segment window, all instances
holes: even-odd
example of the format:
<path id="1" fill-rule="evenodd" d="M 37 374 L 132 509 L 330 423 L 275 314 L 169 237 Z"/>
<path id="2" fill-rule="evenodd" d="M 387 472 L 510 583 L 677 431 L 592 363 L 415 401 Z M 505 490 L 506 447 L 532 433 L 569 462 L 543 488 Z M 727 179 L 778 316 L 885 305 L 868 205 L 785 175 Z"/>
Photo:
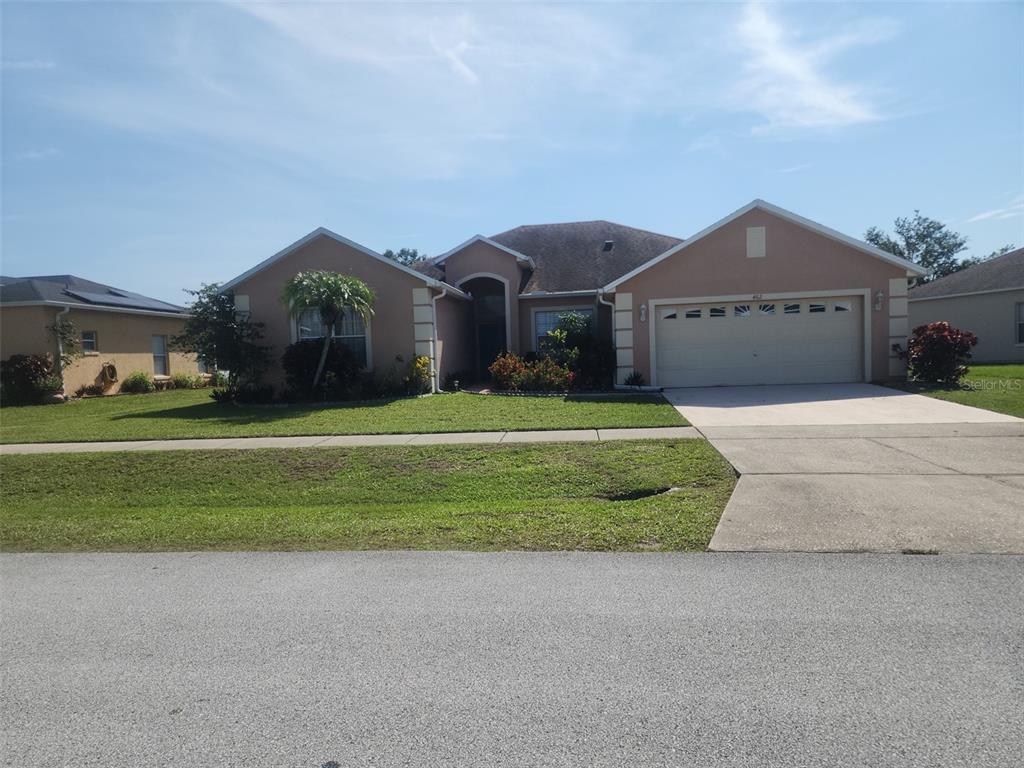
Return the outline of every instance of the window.
<path id="1" fill-rule="evenodd" d="M 98 352 L 98 339 L 96 331 L 82 331 L 80 341 L 81 351 L 86 353 L 93 352 Z"/>
<path id="2" fill-rule="evenodd" d="M 664 320 L 675 319 L 679 318 L 676 310 L 671 310 L 669 311 L 664 311 L 662 318 Z"/>
<path id="3" fill-rule="evenodd" d="M 1016 303 L 1016 344 L 1024 344 L 1024 303 Z"/>
<path id="4" fill-rule="evenodd" d="M 167 351 L 167 337 L 164 335 L 152 335 L 152 347 L 154 374 L 160 376 L 164 376 L 169 375 L 169 371 Z"/>
<path id="5" fill-rule="evenodd" d="M 834 312 L 847 312 L 851 310 L 851 302 L 847 301 L 835 301 L 834 304 Z"/>
<path id="6" fill-rule="evenodd" d="M 759 315 L 775 315 L 775 304 L 759 304 Z"/>
<path id="7" fill-rule="evenodd" d="M 826 307 L 824 304 L 816 303 L 810 303 L 808 309 L 809 313 L 823 313 L 826 311 Z"/>
<path id="8" fill-rule="evenodd" d="M 337 342 L 350 349 L 363 367 L 367 365 L 366 327 L 364 321 L 358 314 L 351 312 L 346 312 L 343 317 L 335 326 L 333 337 Z M 298 318 L 298 339 L 322 339 L 326 333 L 318 309 L 309 309 L 302 312 Z"/>
<path id="9" fill-rule="evenodd" d="M 702 310 L 699 308 L 692 308 L 685 311 L 684 316 L 687 319 L 698 319 L 702 317 Z"/>
<path id="10" fill-rule="evenodd" d="M 800 314 L 801 310 L 801 305 L 798 303 L 788 303 L 784 305 L 784 314 Z"/>
<path id="11" fill-rule="evenodd" d="M 714 318 L 726 317 L 726 312 L 725 307 L 711 307 L 709 310 L 709 317 Z"/>
<path id="12" fill-rule="evenodd" d="M 593 325 L 593 307 L 580 307 L 578 308 L 568 308 L 538 311 L 534 313 L 534 330 L 536 342 L 536 351 L 541 351 L 547 337 L 548 332 L 557 328 L 561 316 L 569 314 L 580 314 L 586 316 Z"/>
<path id="13" fill-rule="evenodd" d="M 742 304 L 744 305 L 734 305 L 734 317 L 743 317 L 745 318 L 750 316 L 750 305 Z"/>

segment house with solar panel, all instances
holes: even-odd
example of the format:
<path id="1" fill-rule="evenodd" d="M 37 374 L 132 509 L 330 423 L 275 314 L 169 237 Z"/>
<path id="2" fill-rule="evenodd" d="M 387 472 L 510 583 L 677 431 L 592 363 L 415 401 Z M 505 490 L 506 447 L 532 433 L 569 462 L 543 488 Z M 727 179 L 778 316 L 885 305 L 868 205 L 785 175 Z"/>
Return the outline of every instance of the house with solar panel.
<path id="1" fill-rule="evenodd" d="M 64 391 L 70 395 L 82 388 L 97 385 L 106 393 L 117 393 L 124 376 L 136 370 L 152 374 L 157 381 L 166 380 L 174 373 L 196 374 L 200 371 L 195 357 L 170 350 L 170 338 L 182 332 L 187 313 L 186 308 L 71 275 L 22 277 L 0 277 L 0 360 L 15 354 L 40 354 L 57 360 L 60 355 L 59 341 L 53 329 L 59 321 L 70 322 L 80 341 L 82 354 L 63 371 Z"/>

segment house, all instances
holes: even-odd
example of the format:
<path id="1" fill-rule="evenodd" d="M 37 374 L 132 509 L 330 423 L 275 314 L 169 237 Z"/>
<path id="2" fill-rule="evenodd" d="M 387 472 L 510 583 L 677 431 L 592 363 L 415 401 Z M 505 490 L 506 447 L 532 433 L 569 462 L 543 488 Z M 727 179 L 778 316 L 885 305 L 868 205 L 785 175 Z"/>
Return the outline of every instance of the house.
<path id="1" fill-rule="evenodd" d="M 972 332 L 978 337 L 978 344 L 972 351 L 972 360 L 983 363 L 1024 362 L 1024 247 L 911 289 L 909 303 L 911 328 L 937 321 L 946 321 L 955 327 Z"/>
<path id="2" fill-rule="evenodd" d="M 360 277 L 378 293 L 374 315 L 368 323 L 350 317 L 336 334 L 371 366 L 382 369 L 424 354 L 431 358 L 435 385 L 458 371 L 480 376 L 501 350 L 530 353 L 565 310 L 589 314 L 596 332 L 615 342 L 618 383 L 637 370 L 649 384 L 662 387 L 750 384 L 872 381 L 902 375 L 904 369 L 892 346 L 907 340 L 907 280 L 924 272 L 910 262 L 766 202 L 757 199 L 686 240 L 604 221 L 522 226 L 488 237 L 477 235 L 412 269 L 328 230 L 318 229 L 225 284 L 223 290 L 233 291 L 237 308 L 261 323 L 277 357 L 287 344 L 324 333 L 314 312 L 290 319 L 279 297 L 285 281 L 301 270 L 328 269 Z M 279 369 L 271 374 L 276 384 L 283 377 Z"/>
<path id="3" fill-rule="evenodd" d="M 58 340 L 53 328 L 58 319 L 70 322 L 80 341 L 82 355 L 63 370 L 64 392 L 72 395 L 82 386 L 103 385 L 107 393 L 118 392 L 123 377 L 136 370 L 146 371 L 159 379 L 176 372 L 196 374 L 198 369 L 195 357 L 172 351 L 168 342 L 172 336 L 181 333 L 187 313 L 182 307 L 71 275 L 24 277 L 0 277 L 0 358 L 6 359 L 15 354 L 38 354 L 59 360 Z"/>

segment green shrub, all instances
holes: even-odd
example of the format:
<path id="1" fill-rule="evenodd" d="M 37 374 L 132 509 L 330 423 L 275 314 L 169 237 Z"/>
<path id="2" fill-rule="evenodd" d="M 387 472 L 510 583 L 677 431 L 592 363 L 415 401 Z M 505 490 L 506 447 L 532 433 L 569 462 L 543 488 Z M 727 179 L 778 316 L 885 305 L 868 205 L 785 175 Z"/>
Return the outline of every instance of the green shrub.
<path id="1" fill-rule="evenodd" d="M 156 390 L 156 385 L 152 375 L 143 371 L 133 371 L 121 382 L 121 392 L 135 394 L 152 392 Z"/>
<path id="2" fill-rule="evenodd" d="M 210 374 L 207 385 L 213 387 L 226 387 L 228 384 L 228 377 L 223 371 L 216 370 Z"/>
<path id="3" fill-rule="evenodd" d="M 409 372 L 406 378 L 406 391 L 410 394 L 422 394 L 429 393 L 432 388 L 432 380 L 429 357 L 421 355 L 414 358 L 409 367 Z"/>
<path id="4" fill-rule="evenodd" d="M 900 355 L 907 360 L 909 377 L 915 380 L 937 384 L 958 385 L 968 370 L 966 363 L 971 357 L 970 351 L 979 341 L 973 333 L 955 328 L 945 321 L 940 321 L 914 328 L 906 352 Z"/>
<path id="5" fill-rule="evenodd" d="M 176 372 L 171 375 L 168 388 L 173 389 L 197 389 L 203 387 L 203 380 L 197 376 L 193 376 L 183 372 Z"/>
<path id="6" fill-rule="evenodd" d="M 37 404 L 42 402 L 47 395 L 60 391 L 64 385 L 53 369 L 51 360 L 43 355 L 30 355 L 16 354 L 0 363 L 0 397 L 4 404 Z"/>
<path id="7" fill-rule="evenodd" d="M 555 392 L 566 391 L 571 388 L 575 375 L 567 366 L 558 364 L 555 360 L 549 357 L 545 357 L 527 366 L 519 388 L 526 391 L 543 392 Z"/>
<path id="8" fill-rule="evenodd" d="M 211 398 L 222 404 L 232 403 L 245 404 L 271 404 L 274 400 L 274 389 L 272 385 L 248 383 L 237 386 L 220 389 L 214 389 L 211 393 Z"/>
<path id="9" fill-rule="evenodd" d="M 498 356 L 488 369 L 495 389 L 502 390 L 518 390 L 526 370 L 526 363 L 516 354 L 508 352 Z"/>
<path id="10" fill-rule="evenodd" d="M 289 391 L 295 399 L 349 399 L 359 383 L 362 365 L 357 357 L 348 347 L 333 340 L 330 344 L 321 382 L 314 393 L 312 383 L 322 353 L 323 343 L 322 339 L 306 339 L 287 346 L 281 359 Z"/>
<path id="11" fill-rule="evenodd" d="M 637 370 L 633 370 L 626 378 L 624 383 L 629 386 L 643 386 L 645 383 L 645 379 L 642 373 Z"/>
<path id="12" fill-rule="evenodd" d="M 101 396 L 105 394 L 105 388 L 103 384 L 93 384 L 89 385 L 83 385 L 77 389 L 75 395 L 80 398 L 88 396 L 90 397 L 97 396 Z"/>

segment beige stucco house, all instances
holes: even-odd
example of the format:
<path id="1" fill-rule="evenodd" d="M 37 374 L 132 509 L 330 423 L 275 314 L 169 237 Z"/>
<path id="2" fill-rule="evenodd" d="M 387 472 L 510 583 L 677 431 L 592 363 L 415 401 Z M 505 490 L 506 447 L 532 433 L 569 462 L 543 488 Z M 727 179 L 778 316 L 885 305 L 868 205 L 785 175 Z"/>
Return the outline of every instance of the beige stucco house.
<path id="1" fill-rule="evenodd" d="M 918 266 L 868 244 L 757 199 L 686 240 L 603 221 L 518 227 L 489 237 L 477 235 L 435 258 L 407 268 L 329 230 L 318 229 L 225 284 L 239 309 L 265 325 L 266 338 L 278 358 L 287 344 L 323 333 L 315 313 L 290 319 L 279 297 L 286 279 L 303 269 L 328 269 L 362 277 L 377 293 L 375 313 L 368 324 L 352 320 L 338 333 L 373 369 L 405 364 L 417 354 L 430 357 L 436 387 L 452 372 L 481 375 L 499 351 L 530 352 L 566 309 L 590 315 L 596 332 L 614 340 L 619 384 L 637 370 L 650 385 L 666 387 L 783 383 L 881 381 L 904 373 L 892 345 L 905 343 L 908 332 L 907 279 L 924 273 Z M 270 378 L 281 381 L 279 369 Z"/>
<path id="2" fill-rule="evenodd" d="M 15 354 L 37 354 L 59 359 L 58 339 L 52 329 L 59 318 L 71 322 L 80 342 L 83 354 L 63 371 L 64 393 L 74 394 L 79 388 L 96 384 L 103 385 L 107 394 L 118 392 L 124 376 L 134 371 L 144 371 L 160 379 L 177 372 L 197 374 L 198 366 L 194 357 L 170 350 L 171 336 L 181 333 L 187 313 L 182 307 L 70 275 L 0 278 L 0 360 Z M 111 380 L 111 374 L 116 372 L 116 380 Z"/>
<path id="3" fill-rule="evenodd" d="M 914 288 L 910 292 L 910 316 L 911 328 L 937 321 L 946 321 L 955 327 L 972 332 L 978 337 L 978 344 L 972 351 L 972 360 L 981 363 L 1024 362 L 1024 247 Z"/>

